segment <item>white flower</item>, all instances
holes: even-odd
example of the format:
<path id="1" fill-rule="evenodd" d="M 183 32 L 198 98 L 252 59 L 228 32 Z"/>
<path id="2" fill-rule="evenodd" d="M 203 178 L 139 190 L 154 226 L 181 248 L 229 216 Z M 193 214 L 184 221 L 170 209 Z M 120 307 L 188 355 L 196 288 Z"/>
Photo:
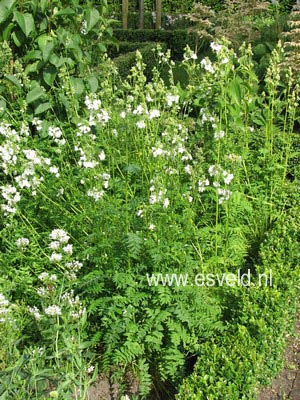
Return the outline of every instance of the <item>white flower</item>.
<path id="1" fill-rule="evenodd" d="M 229 173 L 225 171 L 223 173 L 224 179 L 224 183 L 226 184 L 230 184 L 230 183 L 234 177 L 234 175 Z"/>
<path id="2" fill-rule="evenodd" d="M 92 111 L 96 111 L 100 109 L 101 105 L 101 100 L 97 99 L 95 94 L 92 95 L 94 96 L 86 96 L 85 99 L 85 105 L 86 105 L 88 110 Z"/>
<path id="3" fill-rule="evenodd" d="M 160 111 L 156 109 L 154 109 L 150 111 L 149 116 L 150 119 L 158 118 L 160 115 Z"/>
<path id="4" fill-rule="evenodd" d="M 36 291 L 38 295 L 42 297 L 45 296 L 46 296 L 46 291 L 44 287 L 39 287 Z"/>
<path id="5" fill-rule="evenodd" d="M 191 175 L 192 174 L 191 165 L 187 165 L 184 167 L 184 171 L 188 174 Z"/>
<path id="6" fill-rule="evenodd" d="M 219 204 L 222 204 L 224 201 L 229 200 L 232 194 L 232 192 L 230 190 L 226 189 L 218 188 L 218 195 L 220 196 L 219 199 Z"/>
<path id="7" fill-rule="evenodd" d="M 49 274 L 46 272 L 42 272 L 38 277 L 39 280 L 44 281 L 48 279 L 49 278 Z"/>
<path id="8" fill-rule="evenodd" d="M 110 117 L 107 111 L 105 110 L 101 110 L 101 112 L 96 115 L 97 117 L 98 122 L 99 122 L 103 125 L 104 125 L 109 121 Z"/>
<path id="9" fill-rule="evenodd" d="M 88 374 L 94 371 L 95 367 L 92 365 L 89 367 L 88 367 L 86 371 Z"/>
<path id="10" fill-rule="evenodd" d="M 29 245 L 29 239 L 27 238 L 20 238 L 18 239 L 17 239 L 15 243 L 16 243 L 17 247 L 21 247 L 19 248 L 25 247 Z"/>
<path id="11" fill-rule="evenodd" d="M 210 45 L 210 46 L 213 51 L 217 53 L 221 51 L 222 47 L 222 45 L 212 42 Z"/>
<path id="12" fill-rule="evenodd" d="M 36 320 L 40 320 L 42 318 L 42 314 L 41 316 L 39 309 L 35 306 L 33 307 L 28 307 L 28 309 L 29 313 L 33 315 Z"/>
<path id="13" fill-rule="evenodd" d="M 208 170 L 208 172 L 210 176 L 214 176 L 218 174 L 220 172 L 220 168 L 219 167 L 215 165 L 211 165 Z"/>
<path id="14" fill-rule="evenodd" d="M 55 229 L 51 231 L 50 237 L 51 239 L 59 241 L 61 243 L 67 243 L 70 237 L 68 235 L 64 230 L 60 229 Z"/>
<path id="15" fill-rule="evenodd" d="M 104 161 L 106 157 L 105 152 L 102 150 L 99 155 L 99 159 L 102 161 Z"/>
<path id="16" fill-rule="evenodd" d="M 57 263 L 61 261 L 62 259 L 62 254 L 60 253 L 53 252 L 50 257 L 50 261 L 54 263 Z"/>
<path id="17" fill-rule="evenodd" d="M 135 115 L 142 115 L 144 111 L 144 109 L 142 105 L 138 105 L 136 109 L 132 111 L 134 112 L 131 112 Z"/>
<path id="18" fill-rule="evenodd" d="M 222 130 L 218 131 L 220 132 L 215 132 L 214 135 L 214 139 L 218 140 L 222 138 L 224 138 L 225 134 L 226 133 Z"/>
<path id="19" fill-rule="evenodd" d="M 146 126 L 145 121 L 143 120 L 139 120 L 141 121 L 137 121 L 136 126 L 140 129 L 144 129 Z"/>
<path id="20" fill-rule="evenodd" d="M 165 198 L 163 202 L 163 206 L 164 208 L 168 208 L 168 207 L 170 203 L 169 199 L 167 198 Z"/>
<path id="21" fill-rule="evenodd" d="M 208 179 L 206 179 L 202 181 L 200 179 L 198 182 L 198 191 L 201 193 L 205 191 L 207 185 L 208 187 L 210 183 Z"/>
<path id="22" fill-rule="evenodd" d="M 138 210 L 136 214 L 138 217 L 143 217 L 143 210 Z"/>
<path id="23" fill-rule="evenodd" d="M 61 243 L 58 241 L 52 241 L 49 245 L 48 247 L 52 250 L 58 250 L 60 247 Z"/>
<path id="24" fill-rule="evenodd" d="M 154 224 L 150 224 L 148 228 L 148 229 L 152 231 L 153 230 L 155 229 L 155 225 Z"/>
<path id="25" fill-rule="evenodd" d="M 159 156 L 163 155 L 167 152 L 166 151 L 159 147 L 160 148 L 156 148 L 152 147 L 152 153 L 155 158 Z"/>
<path id="26" fill-rule="evenodd" d="M 61 315 L 61 309 L 60 307 L 56 305 L 53 305 L 48 307 L 44 310 L 45 312 L 45 314 L 52 316 L 57 316 Z"/>
<path id="27" fill-rule="evenodd" d="M 58 167 L 54 166 L 52 166 L 49 168 L 49 172 L 53 174 L 58 178 L 60 176 Z"/>
<path id="28" fill-rule="evenodd" d="M 96 202 L 100 200 L 99 199 L 103 197 L 104 193 L 104 191 L 103 190 L 99 191 L 95 188 L 93 188 L 88 190 L 87 194 L 89 197 L 93 197 Z"/>
<path id="29" fill-rule="evenodd" d="M 215 71 L 210 60 L 207 58 L 205 58 L 201 60 L 200 64 L 207 72 L 214 73 Z"/>
<path id="30" fill-rule="evenodd" d="M 72 244 L 69 244 L 63 247 L 63 251 L 67 254 L 71 255 L 73 252 L 73 248 Z"/>
<path id="31" fill-rule="evenodd" d="M 126 117 L 126 113 L 127 112 L 123 111 L 120 113 L 120 117 L 123 119 Z"/>
<path id="32" fill-rule="evenodd" d="M 173 104 L 173 103 L 177 104 L 179 101 L 179 95 L 177 95 L 168 94 L 166 95 L 167 103 L 167 104 L 170 108 Z"/>

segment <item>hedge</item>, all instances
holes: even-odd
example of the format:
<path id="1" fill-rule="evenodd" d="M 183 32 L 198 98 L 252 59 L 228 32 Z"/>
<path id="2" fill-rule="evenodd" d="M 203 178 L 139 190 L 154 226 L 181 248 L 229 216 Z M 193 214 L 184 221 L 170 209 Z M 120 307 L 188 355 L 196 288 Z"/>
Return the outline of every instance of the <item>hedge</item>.
<path id="1" fill-rule="evenodd" d="M 261 244 L 255 267 L 256 274 L 267 273 L 272 269 L 273 285 L 269 287 L 250 287 L 246 294 L 244 288 L 230 292 L 223 291 L 220 295 L 225 296 L 230 296 L 232 304 L 229 315 L 228 328 L 222 336 L 213 338 L 210 342 L 203 343 L 193 372 L 180 385 L 176 400 L 248 400 L 256 399 L 259 387 L 267 385 L 282 367 L 282 356 L 286 343 L 287 334 L 292 334 L 299 304 L 299 269 L 300 257 L 299 246 L 300 240 L 297 195 L 296 190 L 290 186 L 290 193 L 287 200 L 287 208 L 274 224 L 272 229 L 266 235 L 265 239 Z"/>
<path id="2" fill-rule="evenodd" d="M 150 30 L 146 29 L 142 30 L 132 30 L 130 29 L 126 30 L 118 29 L 114 29 L 114 37 L 121 42 L 154 42 L 165 43 L 167 49 L 171 49 L 172 58 L 176 60 L 182 59 L 183 53 L 185 48 L 187 44 L 193 49 L 195 48 L 196 40 L 196 35 L 188 32 L 188 31 L 183 29 L 173 30 Z M 208 47 L 208 43 L 203 43 L 202 49 Z"/>
<path id="3" fill-rule="evenodd" d="M 146 76 L 149 80 L 152 74 L 152 69 L 156 63 L 155 55 L 153 50 L 158 43 L 153 42 L 147 42 L 143 44 L 141 43 L 132 43 L 132 45 L 139 44 L 140 47 L 138 48 L 142 55 L 145 66 L 146 64 L 145 73 Z M 120 75 L 122 79 L 126 79 L 129 74 L 131 69 L 136 63 L 136 51 L 132 51 L 125 54 L 123 54 L 113 59 L 113 60 L 117 67 Z M 163 43 L 159 43 L 161 45 L 162 51 L 167 51 L 167 46 Z"/>

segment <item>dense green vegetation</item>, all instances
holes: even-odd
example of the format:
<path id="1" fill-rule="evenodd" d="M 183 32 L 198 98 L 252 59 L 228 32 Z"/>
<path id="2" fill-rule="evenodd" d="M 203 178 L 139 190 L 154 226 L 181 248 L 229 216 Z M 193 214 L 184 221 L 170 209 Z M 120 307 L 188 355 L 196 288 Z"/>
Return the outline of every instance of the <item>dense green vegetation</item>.
<path id="1" fill-rule="evenodd" d="M 119 399 L 237 400 L 255 398 L 260 386 L 268 383 L 280 367 L 287 333 L 291 333 L 298 303 L 299 281 L 299 86 L 295 69 L 285 63 L 291 56 L 282 45 L 265 42 L 266 27 L 279 26 L 279 14 L 271 9 L 254 18 L 257 24 L 245 24 L 238 37 L 225 27 L 236 20 L 226 7 L 222 35 L 214 29 L 213 21 L 204 34 L 202 13 L 195 8 L 193 31 L 113 31 L 109 8 L 104 1 L 99 7 L 77 1 L 39 1 L 21 2 L 2 0 L 0 4 L 0 210 L 1 214 L 0 233 L 0 400 L 53 399 L 89 399 L 89 389 L 101 373 L 113 385 Z M 254 45 L 243 43 L 245 31 Z"/>

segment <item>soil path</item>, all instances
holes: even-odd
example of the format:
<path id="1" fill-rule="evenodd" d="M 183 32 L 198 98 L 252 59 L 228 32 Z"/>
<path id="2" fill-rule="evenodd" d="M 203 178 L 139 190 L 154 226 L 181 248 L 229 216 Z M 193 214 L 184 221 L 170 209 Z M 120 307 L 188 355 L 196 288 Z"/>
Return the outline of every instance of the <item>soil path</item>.
<path id="1" fill-rule="evenodd" d="M 283 370 L 281 372 L 273 381 L 270 387 L 262 390 L 258 396 L 258 400 L 300 400 L 300 324 L 299 319 L 295 325 L 295 337 L 290 338 L 289 342 L 284 354 L 284 361 L 285 365 Z"/>

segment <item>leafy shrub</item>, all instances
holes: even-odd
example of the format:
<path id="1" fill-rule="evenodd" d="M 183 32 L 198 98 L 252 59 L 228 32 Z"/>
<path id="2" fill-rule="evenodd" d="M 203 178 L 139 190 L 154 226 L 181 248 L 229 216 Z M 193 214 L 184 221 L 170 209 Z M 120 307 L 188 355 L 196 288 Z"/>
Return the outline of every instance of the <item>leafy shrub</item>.
<path id="1" fill-rule="evenodd" d="M 117 39 L 122 42 L 126 41 L 131 42 L 154 42 L 165 43 L 168 49 L 170 49 L 172 54 L 172 59 L 181 59 L 184 53 L 184 49 L 188 44 L 191 48 L 195 48 L 195 37 L 193 34 L 189 34 L 186 30 L 169 30 L 171 31 L 163 30 L 114 30 L 114 34 Z"/>
<path id="2" fill-rule="evenodd" d="M 157 59 L 154 53 L 154 48 L 158 45 L 161 47 L 162 51 L 166 51 L 166 46 L 164 43 L 146 42 L 140 43 L 130 43 L 126 44 L 125 49 L 132 49 L 139 50 L 142 55 L 146 67 L 145 72 L 146 78 L 150 79 L 152 75 L 152 70 L 155 66 L 157 62 Z M 131 67 L 135 66 L 136 60 L 136 51 L 130 51 L 125 54 L 121 55 L 117 57 L 113 60 L 117 68 L 121 78 L 126 78 L 130 73 Z"/>
<path id="3" fill-rule="evenodd" d="M 299 260 L 300 254 L 298 250 L 299 243 L 297 210 L 295 189 L 291 188 L 291 195 L 287 197 L 287 207 L 291 207 L 275 224 L 272 230 L 268 232 L 264 241 L 261 246 L 258 256 L 261 264 L 256 266 L 257 273 L 272 270 L 274 287 L 264 289 L 252 287 L 247 294 L 234 293 L 234 302 L 230 310 L 232 320 L 229 329 L 223 333 L 222 337 L 209 341 L 203 345 L 193 373 L 183 383 L 176 398 L 182 400 L 203 399 L 255 399 L 260 385 L 268 385 L 271 379 L 282 367 L 282 356 L 286 341 L 286 334 L 293 332 L 294 322 L 294 317 L 299 299 L 297 293 L 297 277 L 299 273 Z M 273 252 L 275 247 L 280 252 Z"/>

